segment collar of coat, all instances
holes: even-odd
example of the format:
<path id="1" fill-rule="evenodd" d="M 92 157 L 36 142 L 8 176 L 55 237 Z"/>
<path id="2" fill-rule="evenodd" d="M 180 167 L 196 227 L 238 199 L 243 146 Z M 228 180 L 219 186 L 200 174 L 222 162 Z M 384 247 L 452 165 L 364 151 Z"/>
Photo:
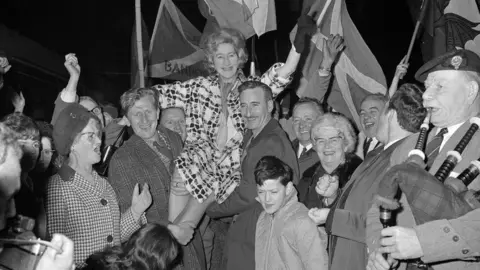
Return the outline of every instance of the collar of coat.
<path id="1" fill-rule="evenodd" d="M 255 144 L 259 139 L 264 137 L 269 136 L 270 133 L 279 133 L 275 130 L 278 129 L 283 130 L 279 124 L 278 121 L 273 118 L 271 118 L 271 119 L 260 132 L 256 137 L 254 137 L 249 145 L 251 146 Z M 242 147 L 244 150 L 247 143 L 253 135 L 253 131 L 249 129 L 244 136 Z"/>

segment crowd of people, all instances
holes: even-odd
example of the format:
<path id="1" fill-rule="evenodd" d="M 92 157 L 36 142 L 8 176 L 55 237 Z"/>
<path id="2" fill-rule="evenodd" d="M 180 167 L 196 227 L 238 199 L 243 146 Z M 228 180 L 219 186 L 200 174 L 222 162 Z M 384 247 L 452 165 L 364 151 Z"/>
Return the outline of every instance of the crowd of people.
<path id="1" fill-rule="evenodd" d="M 458 49 L 427 62 L 416 74 L 417 80 L 425 85 L 407 83 L 397 86 L 397 82 L 407 71 L 407 64 L 399 64 L 389 94 L 371 94 L 362 99 L 359 112 L 361 125 L 325 106 L 320 96 L 301 97 L 286 120 L 278 118 L 281 114 L 275 104 L 275 98 L 289 83 L 316 25 L 308 15 L 299 18 L 297 33 L 285 63 L 276 63 L 262 75 L 245 77 L 241 69 L 248 59 L 244 36 L 234 29 L 219 28 L 204 41 L 206 62 L 213 75 L 165 85 L 130 89 L 120 97 L 120 111 L 112 104 L 100 104 L 90 97 L 76 95 L 81 71 L 79 61 L 73 53 L 66 56 L 65 66 L 70 75 L 69 84 L 58 94 L 51 122 L 36 121 L 23 113 L 26 101 L 21 92 L 12 100 L 15 110 L 0 121 L 0 221 L 2 252 L 0 256 L 0 268 L 13 269 L 202 269 L 206 270 L 265 269 L 353 269 L 480 269 L 480 230 L 477 192 L 480 188 L 478 176 L 480 135 L 476 133 L 480 106 L 480 57 L 471 51 Z M 410 162 L 409 151 L 423 158 L 418 167 L 424 173 L 412 186 L 397 180 L 400 210 L 395 209 L 387 229 L 382 221 L 386 212 L 378 196 L 392 170 Z M 335 63 L 344 48 L 342 36 L 325 37 L 322 63 L 318 70 L 319 93 L 330 87 Z M 447 158 L 454 163 L 447 176 L 451 182 L 472 163 L 478 170 L 458 192 L 433 178 Z M 435 208 L 448 203 L 447 193 L 466 203 L 467 211 L 435 216 Z M 7 58 L 0 58 L 0 74 L 11 69 Z M 417 134 L 421 128 L 430 130 L 427 136 Z M 425 223 L 423 213 L 433 216 Z M 409 198 L 412 192 L 418 197 L 414 201 Z"/>

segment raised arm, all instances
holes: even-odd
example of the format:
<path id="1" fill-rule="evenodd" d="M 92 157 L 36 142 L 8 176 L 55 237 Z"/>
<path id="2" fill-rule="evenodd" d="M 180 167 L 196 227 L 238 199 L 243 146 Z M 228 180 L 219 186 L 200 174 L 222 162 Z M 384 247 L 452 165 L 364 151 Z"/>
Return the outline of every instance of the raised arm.
<path id="1" fill-rule="evenodd" d="M 184 82 L 176 82 L 171 84 L 157 85 L 151 87 L 159 92 L 159 100 L 161 108 L 176 107 L 180 107 L 185 109 L 186 104 L 187 104 L 192 92 L 197 91 L 201 88 L 205 88 L 208 87 L 207 82 L 207 78 L 202 77 L 198 77 Z"/>
<path id="2" fill-rule="evenodd" d="M 403 63 L 405 59 L 405 57 L 399 64 L 398 66 L 397 64 L 395 75 L 390 86 L 389 91 L 389 97 L 391 98 L 395 92 L 398 88 L 398 86 L 399 80 L 403 78 L 403 77 L 407 72 L 408 67 L 408 63 L 406 64 Z"/>
<path id="3" fill-rule="evenodd" d="M 77 91 L 77 87 L 80 75 L 81 69 L 77 57 L 73 54 L 66 55 L 66 60 L 64 64 L 66 68 L 70 75 L 70 77 L 67 85 L 60 93 L 56 100 L 53 114 L 51 122 L 52 126 L 56 121 L 61 111 L 71 103 L 78 101 Z"/>

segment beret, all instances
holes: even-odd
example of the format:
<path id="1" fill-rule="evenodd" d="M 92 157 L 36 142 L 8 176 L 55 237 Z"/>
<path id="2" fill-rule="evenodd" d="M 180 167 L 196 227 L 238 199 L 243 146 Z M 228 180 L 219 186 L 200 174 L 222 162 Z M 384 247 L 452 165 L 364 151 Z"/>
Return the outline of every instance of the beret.
<path id="1" fill-rule="evenodd" d="M 448 70 L 469 71 L 476 72 L 480 73 L 480 57 L 476 53 L 469 50 L 461 49 L 457 50 L 454 50 L 439 56 L 433 59 L 426 63 L 416 72 L 415 77 L 418 81 L 423 82 L 425 81 L 429 73 L 436 71 L 443 70 Z"/>
<path id="2" fill-rule="evenodd" d="M 96 117 L 85 108 L 77 103 L 72 103 L 62 110 L 55 123 L 53 129 L 53 137 L 55 146 L 57 151 L 59 155 L 66 156 L 70 153 L 70 149 L 76 136 L 86 127 L 90 119 L 96 119 Z"/>

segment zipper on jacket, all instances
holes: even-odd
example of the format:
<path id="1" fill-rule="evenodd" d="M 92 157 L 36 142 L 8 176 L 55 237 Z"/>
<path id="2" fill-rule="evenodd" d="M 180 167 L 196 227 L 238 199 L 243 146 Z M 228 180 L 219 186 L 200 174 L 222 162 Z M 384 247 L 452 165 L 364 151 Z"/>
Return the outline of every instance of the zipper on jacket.
<path id="1" fill-rule="evenodd" d="M 270 246 L 273 233 L 274 221 L 274 215 L 272 215 L 272 217 L 270 229 L 269 236 L 267 240 L 266 252 L 265 257 L 265 264 L 264 269 L 267 270 L 268 270 L 268 262 Z M 266 213 L 267 217 L 269 214 Z"/>

